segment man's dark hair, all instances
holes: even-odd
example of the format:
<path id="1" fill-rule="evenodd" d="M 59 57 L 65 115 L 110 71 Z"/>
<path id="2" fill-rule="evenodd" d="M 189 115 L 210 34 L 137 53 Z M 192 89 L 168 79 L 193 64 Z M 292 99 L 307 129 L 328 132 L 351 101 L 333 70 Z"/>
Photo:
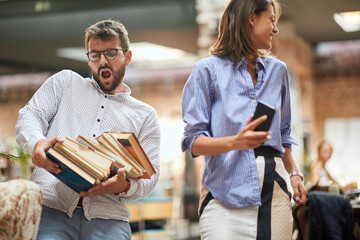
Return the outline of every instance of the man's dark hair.
<path id="1" fill-rule="evenodd" d="M 103 20 L 92 25 L 85 30 L 85 47 L 88 52 L 88 45 L 91 38 L 95 38 L 100 39 L 106 41 L 106 40 L 110 40 L 115 38 L 119 38 L 121 42 L 121 46 L 125 52 L 129 49 L 130 42 L 128 37 L 128 33 L 124 25 L 117 21 L 111 20 Z"/>

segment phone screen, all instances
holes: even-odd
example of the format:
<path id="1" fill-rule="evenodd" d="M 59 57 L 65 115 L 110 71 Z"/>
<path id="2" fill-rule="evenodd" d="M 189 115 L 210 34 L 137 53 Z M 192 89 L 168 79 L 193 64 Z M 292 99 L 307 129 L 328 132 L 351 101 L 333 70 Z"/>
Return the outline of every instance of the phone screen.
<path id="1" fill-rule="evenodd" d="M 271 106 L 260 101 L 257 105 L 255 111 L 253 119 L 253 121 L 258 118 L 264 115 L 267 115 L 267 119 L 258 126 L 256 128 L 254 131 L 268 131 L 270 128 L 275 111 L 275 109 Z"/>

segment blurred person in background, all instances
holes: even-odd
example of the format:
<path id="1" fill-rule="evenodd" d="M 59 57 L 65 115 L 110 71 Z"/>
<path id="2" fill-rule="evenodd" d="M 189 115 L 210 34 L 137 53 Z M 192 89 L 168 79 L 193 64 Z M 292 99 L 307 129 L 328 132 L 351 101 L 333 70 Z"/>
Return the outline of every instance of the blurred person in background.
<path id="1" fill-rule="evenodd" d="M 329 186 L 330 182 L 338 183 L 335 180 L 326 169 L 326 164 L 331 157 L 333 149 L 331 145 L 327 142 L 326 141 L 322 141 L 318 146 L 318 156 L 315 162 L 312 163 L 311 168 L 311 182 L 313 185 L 322 186 Z"/>
<path id="2" fill-rule="evenodd" d="M 216 42 L 210 50 L 211 56 L 197 62 L 183 90 L 183 119 L 186 124 L 182 146 L 183 151 L 189 150 L 192 156 L 205 155 L 206 164 L 202 182 L 203 186 L 200 198 L 200 234 L 202 239 L 291 239 L 293 223 L 291 197 L 291 189 L 293 192 L 293 199 L 298 204 L 305 204 L 307 192 L 303 184 L 303 178 L 294 161 L 291 152 L 291 146 L 297 142 L 290 136 L 291 130 L 290 91 L 286 65 L 278 59 L 266 56 L 267 50 L 271 49 L 273 36 L 278 32 L 277 23 L 281 10 L 277 0 L 232 0 L 225 9 L 219 24 L 219 34 Z M 269 131 L 253 131 L 257 126 L 266 120 L 266 115 L 251 121 L 258 101 L 263 101 L 275 107 L 275 114 Z"/>
<path id="3" fill-rule="evenodd" d="M 85 38 L 85 43 L 88 59 L 88 65 L 92 74 L 92 78 L 85 78 L 70 70 L 63 70 L 48 78 L 25 107 L 20 110 L 16 128 L 16 139 L 19 145 L 29 153 L 32 153 L 32 161 L 36 166 L 31 179 L 41 187 L 43 200 L 43 206 L 39 230 L 37 239 L 51 240 L 82 239 L 90 240 L 131 239 L 131 231 L 129 223 L 130 213 L 125 205 L 125 201 L 135 201 L 148 195 L 153 189 L 158 181 L 159 173 L 159 151 L 160 137 L 159 126 L 156 112 L 152 107 L 132 97 L 130 88 L 124 83 L 125 68 L 131 63 L 132 55 L 127 31 L 121 23 L 111 20 L 105 20 L 96 23 L 86 29 Z M 133 132 L 139 140 L 155 169 L 156 173 L 149 179 L 127 179 L 122 167 L 114 176 L 84 192 L 77 193 L 53 176 L 50 172 L 55 173 L 61 172 L 59 165 L 47 158 L 45 152 L 57 142 L 67 137 L 75 139 L 79 135 L 96 137 L 106 131 Z"/>
<path id="4" fill-rule="evenodd" d="M 310 183 L 311 185 L 307 188 L 310 190 L 324 190 L 329 191 L 335 193 L 343 193 L 354 188 L 353 183 L 346 185 L 342 185 L 330 174 L 326 167 L 326 165 L 330 159 L 332 155 L 333 151 L 333 147 L 328 141 L 323 141 L 319 143 L 317 150 L 318 155 L 316 160 L 312 163 L 311 168 L 311 176 Z"/>

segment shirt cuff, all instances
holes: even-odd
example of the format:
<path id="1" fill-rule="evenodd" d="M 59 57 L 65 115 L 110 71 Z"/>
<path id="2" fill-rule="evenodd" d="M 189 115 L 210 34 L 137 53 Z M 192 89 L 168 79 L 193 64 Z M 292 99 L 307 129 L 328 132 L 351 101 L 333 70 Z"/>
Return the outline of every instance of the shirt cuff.
<path id="1" fill-rule="evenodd" d="M 291 145 L 295 145 L 297 146 L 298 144 L 296 140 L 290 136 L 288 135 L 282 135 L 281 137 L 281 141 L 283 146 L 291 147 Z"/>
<path id="2" fill-rule="evenodd" d="M 207 133 L 203 132 L 202 132 L 198 134 L 197 135 L 185 137 L 182 142 L 182 150 L 184 153 L 187 149 L 188 150 L 192 157 L 197 157 L 197 155 L 194 155 L 192 152 L 192 147 L 195 140 L 196 139 L 201 136 L 210 136 Z"/>
<path id="3" fill-rule="evenodd" d="M 121 195 L 124 196 L 128 196 L 126 197 L 133 195 L 137 189 L 138 187 L 138 180 L 134 179 L 130 178 L 132 179 L 128 179 L 130 183 L 130 187 L 127 193 L 128 194 Z"/>
<path id="4" fill-rule="evenodd" d="M 30 154 L 32 154 L 33 151 L 35 146 L 37 143 L 39 141 L 43 139 L 47 139 L 43 136 L 32 136 L 28 141 L 28 147 L 27 152 Z"/>

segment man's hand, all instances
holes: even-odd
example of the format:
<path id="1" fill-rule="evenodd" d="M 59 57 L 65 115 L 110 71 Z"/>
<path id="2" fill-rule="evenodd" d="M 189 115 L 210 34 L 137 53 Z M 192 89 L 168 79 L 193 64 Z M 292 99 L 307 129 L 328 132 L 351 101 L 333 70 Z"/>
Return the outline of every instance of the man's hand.
<path id="1" fill-rule="evenodd" d="M 83 197 L 88 197 L 104 193 L 120 193 L 124 191 L 128 186 L 130 183 L 126 178 L 125 172 L 124 168 L 120 168 L 117 173 L 116 175 L 97 185 L 91 188 L 87 191 L 84 191 L 80 192 L 80 196 Z"/>
<path id="2" fill-rule="evenodd" d="M 61 172 L 61 170 L 58 164 L 54 162 L 47 157 L 45 152 L 52 146 L 53 146 L 58 142 L 62 142 L 61 138 L 59 137 L 54 137 L 56 138 L 47 139 L 43 139 L 38 141 L 35 146 L 32 155 L 32 160 L 33 164 L 37 166 L 45 169 L 50 172 L 57 173 Z"/>
<path id="3" fill-rule="evenodd" d="M 304 185 L 300 176 L 296 176 L 296 175 L 292 177 L 291 177 L 290 181 L 294 192 L 293 198 L 296 203 L 300 205 L 306 203 L 307 191 L 304 186 Z"/>
<path id="4" fill-rule="evenodd" d="M 253 115 L 252 115 L 246 124 L 237 135 L 235 135 L 233 139 L 233 143 L 235 147 L 235 149 L 241 150 L 259 147 L 261 144 L 271 139 L 271 132 L 269 131 L 254 131 L 255 128 L 267 119 L 267 118 L 266 114 L 257 119 L 253 121 L 252 122 Z"/>

